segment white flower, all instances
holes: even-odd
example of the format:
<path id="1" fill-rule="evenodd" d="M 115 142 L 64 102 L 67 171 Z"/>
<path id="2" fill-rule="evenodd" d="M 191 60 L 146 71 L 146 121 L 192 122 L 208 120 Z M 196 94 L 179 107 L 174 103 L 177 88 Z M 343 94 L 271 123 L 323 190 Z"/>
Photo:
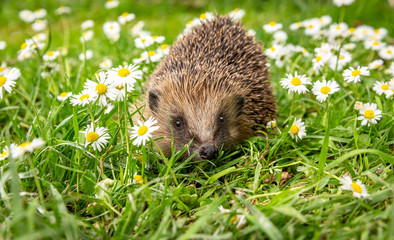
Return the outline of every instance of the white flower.
<path id="1" fill-rule="evenodd" d="M 209 12 L 205 12 L 205 13 L 200 14 L 199 20 L 200 18 L 201 22 L 210 21 L 212 21 L 215 17 L 213 13 Z"/>
<path id="2" fill-rule="evenodd" d="M 311 35 L 315 35 L 319 33 L 321 28 L 321 24 L 319 20 L 320 19 L 314 18 L 313 19 L 309 19 L 302 22 L 302 23 L 305 28 L 305 34 L 311 36 Z"/>
<path id="3" fill-rule="evenodd" d="M 61 6 L 55 10 L 55 14 L 59 15 L 63 15 L 66 14 L 71 13 L 71 8 L 66 6 Z"/>
<path id="4" fill-rule="evenodd" d="M 368 38 L 369 37 L 374 34 L 374 29 L 372 27 L 365 25 L 361 25 L 356 28 L 352 36 L 352 40 L 357 41 L 363 40 L 367 40 Z"/>
<path id="5" fill-rule="evenodd" d="M 271 120 L 273 121 L 269 121 L 266 126 L 268 128 L 274 128 L 278 125 L 277 124 L 276 120 Z"/>
<path id="6" fill-rule="evenodd" d="M 80 42 L 89 41 L 91 40 L 94 34 L 93 30 L 89 30 L 84 32 L 83 32 L 81 37 L 80 38 Z"/>
<path id="7" fill-rule="evenodd" d="M 389 74 L 392 74 L 390 75 L 394 77 L 394 62 L 391 62 L 391 64 L 387 70 L 385 71 Z"/>
<path id="8" fill-rule="evenodd" d="M 74 106 L 79 105 L 84 106 L 92 102 L 95 102 L 98 96 L 98 94 L 94 91 L 86 89 L 85 89 L 80 93 L 72 96 L 71 102 Z"/>
<path id="9" fill-rule="evenodd" d="M 79 58 L 82 62 L 83 61 L 85 60 L 85 56 L 87 61 L 88 60 L 92 58 L 93 57 L 93 53 L 92 50 L 86 50 L 86 51 L 85 53 L 81 53 L 79 56 Z"/>
<path id="10" fill-rule="evenodd" d="M 160 36 L 154 35 L 156 36 L 152 36 L 153 41 L 156 43 L 163 43 L 165 39 L 165 37 L 164 36 Z"/>
<path id="11" fill-rule="evenodd" d="M 234 19 L 232 20 L 237 20 L 242 19 L 245 14 L 245 11 L 241 9 L 237 9 L 239 8 L 235 9 L 228 14 L 230 18 Z"/>
<path id="12" fill-rule="evenodd" d="M 386 93 L 386 98 L 391 98 L 394 94 L 394 77 L 393 77 L 388 84 L 389 84 L 389 87 L 390 91 L 384 93 Z M 394 65 L 393 62 L 392 65 Z"/>
<path id="13" fill-rule="evenodd" d="M 379 50 L 379 53 L 378 53 L 381 58 L 386 60 L 390 60 L 394 59 L 394 46 L 392 45 L 385 47 Z"/>
<path id="14" fill-rule="evenodd" d="M 11 93 L 12 89 L 15 85 L 16 84 L 16 80 L 20 77 L 21 74 L 19 69 L 14 67 L 10 69 L 4 74 L 5 75 L 0 76 L 0 99 L 4 98 L 2 93 L 3 91 L 3 87 L 8 93 Z"/>
<path id="15" fill-rule="evenodd" d="M 242 213 L 238 208 L 236 212 L 237 214 L 233 216 L 230 220 L 230 224 L 237 224 L 236 226 L 238 229 L 242 227 L 246 222 L 246 216 L 242 214 Z M 219 210 L 222 214 L 226 214 L 231 213 L 231 210 L 227 209 L 226 209 L 221 205 L 220 207 L 219 205 Z"/>
<path id="16" fill-rule="evenodd" d="M 163 56 L 168 54 L 170 49 L 169 48 L 167 44 L 163 44 L 158 48 L 157 48 L 156 52 L 161 55 Z"/>
<path id="17" fill-rule="evenodd" d="M 350 68 L 345 70 L 342 75 L 347 82 L 352 82 L 356 83 L 361 81 L 361 76 L 368 76 L 370 75 L 369 68 L 364 66 L 362 67 L 358 66 L 357 69 L 352 68 L 354 67 L 350 67 Z"/>
<path id="18" fill-rule="evenodd" d="M 50 51 L 45 54 L 43 56 L 44 61 L 52 61 L 56 59 L 60 54 L 59 51 Z"/>
<path id="19" fill-rule="evenodd" d="M 146 51 L 141 54 L 142 59 L 147 59 L 151 62 L 158 62 L 162 57 L 162 55 L 154 51 Z"/>
<path id="20" fill-rule="evenodd" d="M 70 92 L 62 92 L 58 97 L 57 95 L 57 99 L 60 101 L 64 101 L 70 97 L 71 95 L 72 97 L 72 93 Z"/>
<path id="21" fill-rule="evenodd" d="M 90 20 L 87 20 L 83 22 L 82 21 L 81 28 L 83 30 L 87 30 L 85 29 L 93 28 L 94 24 L 94 21 L 89 19 Z"/>
<path id="22" fill-rule="evenodd" d="M 112 67 L 113 65 L 112 61 L 110 59 L 106 58 L 99 64 L 99 66 L 100 68 L 107 69 Z"/>
<path id="23" fill-rule="evenodd" d="M 323 27 L 329 25 L 332 21 L 332 20 L 331 16 L 327 15 L 325 15 L 321 17 L 320 16 L 319 21 L 321 26 Z"/>
<path id="24" fill-rule="evenodd" d="M 301 118 L 297 120 L 295 117 L 293 124 L 290 128 L 289 133 L 290 134 L 292 138 L 296 140 L 297 143 L 298 139 L 302 139 L 305 135 L 306 137 L 306 132 L 304 123 Z"/>
<path id="25" fill-rule="evenodd" d="M 34 11 L 35 19 L 37 19 L 44 18 L 47 14 L 47 13 L 46 9 L 38 9 Z"/>
<path id="26" fill-rule="evenodd" d="M 252 36 L 253 38 L 256 34 L 256 31 L 252 29 L 249 29 L 247 32 L 247 36 Z"/>
<path id="27" fill-rule="evenodd" d="M 370 126 L 371 122 L 373 124 L 376 124 L 378 120 L 380 120 L 382 116 L 381 113 L 383 112 L 377 108 L 377 104 L 373 103 L 364 103 L 362 108 L 359 111 L 360 114 L 363 114 L 356 119 L 361 120 L 362 120 L 361 125 L 365 125 Z"/>
<path id="28" fill-rule="evenodd" d="M 9 148 L 10 154 L 11 157 L 16 159 L 22 157 L 24 153 L 25 153 L 24 148 L 23 148 L 20 146 L 14 143 L 12 143 Z"/>
<path id="29" fill-rule="evenodd" d="M 312 90 L 313 94 L 317 96 L 317 100 L 321 102 L 325 101 L 328 97 L 329 95 L 339 91 L 339 85 L 335 82 L 337 81 L 327 81 L 324 79 L 323 78 L 322 82 L 318 81 L 314 83 Z"/>
<path id="30" fill-rule="evenodd" d="M 111 100 L 115 100 L 117 92 L 116 91 L 114 83 L 109 79 L 107 77 L 107 73 L 103 71 L 96 74 L 95 75 L 97 82 L 91 81 L 92 80 L 87 80 L 84 85 L 85 88 L 91 90 L 89 91 L 94 91 L 97 93 L 100 107 L 101 106 L 106 106 L 107 104 L 107 98 Z"/>
<path id="31" fill-rule="evenodd" d="M 32 37 L 32 38 L 34 42 L 42 42 L 46 41 L 47 37 L 48 36 L 44 33 L 39 33 L 35 35 Z"/>
<path id="32" fill-rule="evenodd" d="M 368 65 L 369 69 L 376 69 L 383 65 L 384 61 L 382 59 L 378 59 L 373 61 Z"/>
<path id="33" fill-rule="evenodd" d="M 362 102 L 356 101 L 354 105 L 354 109 L 357 110 L 359 110 L 363 108 L 364 104 Z"/>
<path id="34" fill-rule="evenodd" d="M 349 176 L 341 176 L 340 179 L 340 183 L 342 184 L 340 187 L 340 189 L 347 190 L 349 190 L 353 192 L 353 196 L 357 198 L 368 197 L 369 195 L 365 186 L 360 180 L 358 180 L 355 182 L 353 182 L 351 177 Z"/>
<path id="35" fill-rule="evenodd" d="M 6 48 L 7 44 L 5 41 L 0 41 L 0 50 L 4 50 Z"/>
<path id="36" fill-rule="evenodd" d="M 131 64 L 130 65 L 120 66 L 116 68 L 111 69 L 108 73 L 108 77 L 115 85 L 116 86 L 120 87 L 126 85 L 127 85 L 127 91 L 130 91 L 134 89 L 134 85 L 137 79 L 141 79 L 142 77 L 142 71 L 138 69 L 139 67 L 135 65 Z"/>
<path id="37" fill-rule="evenodd" d="M 106 36 L 109 38 L 114 35 L 119 35 L 121 29 L 119 23 L 115 21 L 108 21 L 110 22 L 105 22 L 103 26 L 103 30 Z"/>
<path id="38" fill-rule="evenodd" d="M 368 40 L 364 41 L 364 46 L 366 49 L 370 49 L 378 51 L 379 50 L 384 48 L 386 44 L 383 42 L 378 41 L 376 40 Z"/>
<path id="39" fill-rule="evenodd" d="M 351 62 L 352 58 L 352 55 L 348 52 L 345 50 L 341 50 L 340 54 L 339 55 L 339 59 L 336 55 L 331 57 L 329 61 L 329 67 L 333 70 L 335 70 L 335 67 L 337 67 L 337 70 L 342 70 L 344 66 L 350 62 Z"/>
<path id="40" fill-rule="evenodd" d="M 137 24 L 136 24 L 131 28 L 130 32 L 133 37 L 139 37 L 145 35 L 150 35 L 150 33 L 146 31 L 143 30 L 144 25 L 144 21 L 138 21 Z"/>
<path id="41" fill-rule="evenodd" d="M 42 31 L 46 28 L 47 24 L 47 20 L 36 20 L 32 25 L 32 29 L 36 31 Z"/>
<path id="42" fill-rule="evenodd" d="M 353 0 L 333 0 L 333 2 L 336 6 L 340 7 L 342 6 L 346 6 L 351 4 L 355 1 Z"/>
<path id="43" fill-rule="evenodd" d="M 30 142 L 25 142 L 19 145 L 18 147 L 20 148 L 19 151 L 22 151 L 16 155 L 20 154 L 23 155 L 24 153 L 29 152 L 31 153 L 35 151 L 35 150 L 40 148 L 44 146 L 45 144 L 45 140 L 44 142 L 41 138 L 38 138 L 34 139 Z"/>
<path id="44" fill-rule="evenodd" d="M 25 9 L 25 10 L 20 11 L 19 13 L 19 17 L 25 22 L 33 22 L 35 19 L 35 15 L 32 11 L 28 10 Z"/>
<path id="45" fill-rule="evenodd" d="M 272 45 L 272 46 L 266 49 L 265 49 L 264 53 L 270 58 L 275 59 L 280 59 L 280 57 L 282 57 L 285 51 L 283 45 L 275 44 Z"/>
<path id="46" fill-rule="evenodd" d="M 142 49 L 146 49 L 144 48 L 148 47 L 154 43 L 154 41 L 152 37 L 147 35 L 148 36 L 145 36 L 139 37 L 134 40 L 135 44 L 136 47 Z"/>
<path id="47" fill-rule="evenodd" d="M 131 135 L 130 139 L 134 139 L 133 144 L 137 146 L 143 145 L 152 137 L 152 133 L 157 130 L 160 126 L 155 126 L 153 125 L 157 124 L 157 120 L 156 120 L 151 116 L 146 122 L 142 123 L 142 122 L 138 120 L 138 124 L 132 127 Z"/>
<path id="48" fill-rule="evenodd" d="M 354 43 L 346 43 L 348 44 L 344 44 L 343 47 L 344 49 L 349 51 L 355 49 L 356 48 L 356 44 Z"/>
<path id="49" fill-rule="evenodd" d="M 289 30 L 294 30 L 292 31 L 300 29 L 303 25 L 302 22 L 294 22 L 296 23 L 292 23 L 289 28 L 291 29 Z"/>
<path id="50" fill-rule="evenodd" d="M 133 184 L 141 184 L 143 183 L 143 179 L 141 175 L 139 175 L 136 173 L 134 173 L 133 180 Z"/>
<path id="51" fill-rule="evenodd" d="M 277 23 L 274 21 L 272 21 L 267 24 L 263 25 L 263 27 L 264 31 L 268 33 L 272 33 L 277 31 L 281 29 L 282 29 L 283 25 L 281 23 Z"/>
<path id="52" fill-rule="evenodd" d="M 107 114 L 111 112 L 114 107 L 114 105 L 110 103 L 108 103 L 106 109 L 104 110 L 104 114 Z"/>
<path id="53" fill-rule="evenodd" d="M 105 8 L 109 9 L 117 7 L 119 5 L 119 1 L 117 0 L 108 0 L 105 4 Z"/>
<path id="54" fill-rule="evenodd" d="M 388 83 L 386 82 L 380 81 L 376 81 L 374 84 L 373 89 L 378 95 L 382 95 L 384 92 L 387 96 L 387 94 L 390 94 L 391 90 Z"/>
<path id="55" fill-rule="evenodd" d="M 289 89 L 288 93 L 293 92 L 297 92 L 298 94 L 305 93 L 309 91 L 306 87 L 305 85 L 307 84 L 311 84 L 311 83 L 307 77 L 305 76 L 307 75 L 298 75 L 296 71 L 294 75 L 294 76 L 291 74 L 286 74 L 287 77 L 282 79 L 280 82 L 282 86 L 286 89 Z"/>
<path id="56" fill-rule="evenodd" d="M 274 42 L 277 43 L 284 43 L 286 42 L 288 37 L 286 33 L 283 31 L 277 31 L 273 34 Z"/>
<path id="57" fill-rule="evenodd" d="M 89 145 L 91 145 L 95 151 L 97 151 L 101 152 L 108 143 L 108 139 L 110 139 L 110 135 L 108 133 L 108 129 L 104 127 L 98 127 L 94 128 L 93 123 L 89 124 L 84 132 L 86 141 L 85 142 L 85 148 Z"/>
<path id="58" fill-rule="evenodd" d="M 10 152 L 8 146 L 5 146 L 1 154 L 0 155 L 0 160 L 3 160 L 7 158 L 10 154 Z"/>
<path id="59" fill-rule="evenodd" d="M 123 12 L 125 13 L 121 14 L 118 18 L 118 22 L 122 25 L 124 25 L 128 22 L 133 21 L 131 20 L 135 19 L 135 14 L 131 13 Z"/>
<path id="60" fill-rule="evenodd" d="M 348 34 L 348 28 L 347 24 L 342 22 L 343 23 L 336 24 L 338 23 L 331 24 L 327 33 L 327 37 L 330 39 L 334 39 L 337 37 L 346 37 Z"/>
<path id="61" fill-rule="evenodd" d="M 388 34 L 388 30 L 384 28 L 377 28 L 379 29 L 374 29 L 373 35 L 371 35 L 377 39 L 375 40 L 381 40 Z"/>
<path id="62" fill-rule="evenodd" d="M 115 87 L 116 91 L 116 94 L 115 101 L 123 101 L 124 98 L 126 93 L 126 89 L 125 89 L 124 85 L 119 85 L 121 86 L 117 86 Z M 130 89 L 130 91 L 128 87 L 127 91 L 130 92 L 134 89 Z"/>

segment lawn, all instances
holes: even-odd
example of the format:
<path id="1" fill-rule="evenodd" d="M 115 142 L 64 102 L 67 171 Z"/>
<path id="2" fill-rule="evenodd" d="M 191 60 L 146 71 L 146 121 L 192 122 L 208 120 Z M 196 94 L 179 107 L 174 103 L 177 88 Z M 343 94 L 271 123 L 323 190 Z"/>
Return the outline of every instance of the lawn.
<path id="1" fill-rule="evenodd" d="M 384 0 L 356 0 L 348 6 L 336 6 L 332 0 L 209 1 L 205 0 L 138 1 L 67 1 L 10 0 L 1 2 L 0 12 L 0 154 L 0 239 L 277 239 L 394 239 L 394 172 L 394 7 Z M 140 110 L 135 108 L 143 101 L 146 81 L 174 42 L 184 33 L 217 13 L 241 18 L 242 25 L 264 46 L 270 68 L 270 77 L 278 107 L 278 118 L 256 137 L 252 137 L 230 151 L 220 151 L 217 159 L 210 161 L 181 160 L 180 155 L 188 149 L 174 149 L 170 157 L 155 151 L 157 140 L 146 137 L 146 142 L 139 144 L 141 132 L 155 130 L 146 122 L 135 122 Z M 123 85 L 115 85 L 110 81 L 122 75 L 137 75 Z"/>

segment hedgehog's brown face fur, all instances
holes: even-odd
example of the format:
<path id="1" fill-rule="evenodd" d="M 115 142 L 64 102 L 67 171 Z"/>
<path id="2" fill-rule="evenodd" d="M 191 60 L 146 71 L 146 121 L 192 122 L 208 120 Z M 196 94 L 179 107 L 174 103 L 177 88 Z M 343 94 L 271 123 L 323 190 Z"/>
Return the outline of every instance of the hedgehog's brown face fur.
<path id="1" fill-rule="evenodd" d="M 151 89 L 148 94 L 148 107 L 154 117 L 158 120 L 160 128 L 155 133 L 155 137 L 165 136 L 165 138 L 157 143 L 164 152 L 169 154 L 171 150 L 171 139 L 173 135 L 175 148 L 179 150 L 190 142 L 191 143 L 188 149 L 188 156 L 196 152 L 196 159 L 203 159 L 210 160 L 216 158 L 220 149 L 227 149 L 251 134 L 250 128 L 245 128 L 247 120 L 242 113 L 245 102 L 242 90 L 236 86 L 229 86 L 228 81 L 212 80 L 211 85 L 197 84 L 205 81 L 198 81 L 199 79 L 180 81 L 171 78 L 171 76 L 163 76 L 168 78 L 156 87 Z M 192 77 L 209 77 L 207 76 L 194 76 Z M 221 84 L 227 81 L 227 85 Z M 194 84 L 193 88 L 190 84 Z"/>

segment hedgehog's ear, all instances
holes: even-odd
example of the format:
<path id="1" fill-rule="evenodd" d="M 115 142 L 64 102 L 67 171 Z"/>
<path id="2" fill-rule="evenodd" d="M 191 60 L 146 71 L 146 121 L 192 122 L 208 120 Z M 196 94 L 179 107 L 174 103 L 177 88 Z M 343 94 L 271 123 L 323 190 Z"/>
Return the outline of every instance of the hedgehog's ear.
<path id="1" fill-rule="evenodd" d="M 241 115 L 244 104 L 245 101 L 243 96 L 241 95 L 236 95 L 235 100 L 236 98 L 236 109 L 237 117 Z"/>
<path id="2" fill-rule="evenodd" d="M 157 112 L 158 108 L 159 96 L 158 92 L 155 90 L 151 90 L 149 93 L 149 106 L 150 108 L 153 112 Z"/>

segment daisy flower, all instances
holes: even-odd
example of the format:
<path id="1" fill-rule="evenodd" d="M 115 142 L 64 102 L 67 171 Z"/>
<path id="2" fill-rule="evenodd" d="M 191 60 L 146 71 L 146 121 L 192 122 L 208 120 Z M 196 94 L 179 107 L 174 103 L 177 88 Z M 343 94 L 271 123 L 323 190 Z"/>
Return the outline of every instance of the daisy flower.
<path id="1" fill-rule="evenodd" d="M 351 177 L 349 176 L 341 176 L 340 179 L 340 183 L 342 184 L 340 187 L 340 189 L 347 190 L 349 190 L 353 192 L 353 196 L 357 198 L 361 198 L 368 197 L 369 195 L 365 186 L 360 180 L 358 180 L 355 182 L 353 182 Z"/>
<path id="2" fill-rule="evenodd" d="M 7 44 L 5 41 L 0 41 L 0 50 L 4 50 L 6 48 Z"/>
<path id="3" fill-rule="evenodd" d="M 71 95 L 72 97 L 72 93 L 70 92 L 63 92 L 58 96 L 57 97 L 58 100 L 63 102 L 63 101 L 67 100 Z"/>
<path id="4" fill-rule="evenodd" d="M 199 20 L 200 18 L 201 22 L 210 21 L 212 21 L 215 17 L 213 13 L 209 12 L 205 12 L 205 13 L 200 14 Z"/>
<path id="5" fill-rule="evenodd" d="M 139 37 L 134 40 L 135 41 L 135 45 L 137 48 L 144 49 L 147 47 L 148 47 L 154 43 L 154 41 L 152 37 L 150 36 L 142 36 L 144 37 Z"/>
<path id="6" fill-rule="evenodd" d="M 332 20 L 331 16 L 327 15 L 325 15 L 321 17 L 320 16 L 319 21 L 322 27 L 325 26 L 329 25 L 332 21 Z"/>
<path id="7" fill-rule="evenodd" d="M 152 36 L 153 41 L 156 43 L 163 43 L 165 39 L 165 37 L 163 36 L 154 35 L 156 36 Z"/>
<path id="8" fill-rule="evenodd" d="M 345 50 L 341 50 L 341 51 L 338 58 L 338 56 L 334 56 L 330 58 L 329 63 L 329 67 L 333 70 L 335 70 L 335 67 L 337 67 L 337 70 L 342 70 L 344 66 L 348 64 L 352 59 L 352 55 L 348 52 Z"/>
<path id="9" fill-rule="evenodd" d="M 291 29 L 289 30 L 293 30 L 292 31 L 300 29 L 303 25 L 302 22 L 294 22 L 296 23 L 292 23 L 289 28 Z"/>
<path id="10" fill-rule="evenodd" d="M 365 125 L 370 126 L 371 122 L 373 124 L 376 124 L 378 120 L 380 120 L 382 116 L 381 113 L 383 112 L 377 108 L 377 104 L 373 103 L 364 103 L 362 108 L 358 111 L 362 115 L 357 118 L 358 120 L 362 120 L 361 125 L 363 126 Z"/>
<path id="11" fill-rule="evenodd" d="M 16 80 L 20 77 L 21 74 L 19 69 L 17 68 L 11 68 L 10 70 L 0 77 L 0 99 L 4 98 L 2 92 L 3 88 L 9 93 L 11 93 L 12 89 L 15 85 L 16 84 Z"/>
<path id="12" fill-rule="evenodd" d="M 92 102 L 95 102 L 98 96 L 98 94 L 94 91 L 87 89 L 85 89 L 80 93 L 72 96 L 71 102 L 73 105 L 74 106 L 79 105 L 84 106 Z"/>
<path id="13" fill-rule="evenodd" d="M 1 154 L 0 155 L 0 160 L 2 160 L 6 159 L 9 155 L 10 152 L 8 146 L 5 146 Z"/>
<path id="14" fill-rule="evenodd" d="M 66 6 L 61 6 L 55 10 L 55 14 L 60 15 L 68 14 L 71 13 L 71 8 Z"/>
<path id="15" fill-rule="evenodd" d="M 242 227 L 246 222 L 246 216 L 242 214 L 242 213 L 238 208 L 236 212 L 237 214 L 233 216 L 230 220 L 230 224 L 236 224 L 236 226 L 238 229 Z M 225 209 L 222 205 L 220 206 L 219 207 L 219 211 L 223 214 L 227 214 L 231 213 L 231 210 L 227 209 Z"/>
<path id="16" fill-rule="evenodd" d="M 143 179 L 142 176 L 135 173 L 133 177 L 133 183 L 136 184 L 134 183 L 138 183 L 142 184 L 143 183 Z"/>
<path id="17" fill-rule="evenodd" d="M 158 48 L 157 48 L 156 52 L 161 55 L 163 56 L 168 54 L 169 52 L 169 48 L 167 44 L 163 44 Z"/>
<path id="18" fill-rule="evenodd" d="M 118 18 L 118 22 L 122 25 L 125 25 L 126 23 L 131 21 L 135 19 L 135 14 L 131 13 L 123 12 L 125 13 L 121 14 Z"/>
<path id="19" fill-rule="evenodd" d="M 321 28 L 321 25 L 319 19 L 313 18 L 315 19 L 309 19 L 302 22 L 304 23 L 302 23 L 305 28 L 305 34 L 311 36 L 311 35 L 315 35 L 319 33 Z"/>
<path id="20" fill-rule="evenodd" d="M 272 21 L 267 24 L 263 25 L 263 27 L 264 31 L 268 33 L 272 33 L 277 31 L 281 29 L 282 29 L 283 25 L 280 23 L 274 22 L 276 21 Z"/>
<path id="21" fill-rule="evenodd" d="M 110 139 L 110 135 L 108 133 L 108 129 L 104 127 L 96 127 L 95 129 L 92 122 L 91 124 L 87 126 L 86 130 L 84 131 L 86 140 L 85 144 L 85 148 L 89 145 L 91 145 L 95 151 L 97 151 L 101 152 L 108 143 L 108 139 Z"/>
<path id="22" fill-rule="evenodd" d="M 38 149 L 44 146 L 45 145 L 45 141 L 40 138 L 35 138 L 37 139 L 34 139 L 30 142 L 25 142 L 19 145 L 20 148 L 22 148 L 23 153 L 28 152 L 32 153 L 33 152 L 37 149 Z"/>
<path id="23" fill-rule="evenodd" d="M 121 86 L 115 86 L 116 92 L 115 102 L 116 101 L 123 101 L 124 98 L 126 94 L 126 90 L 123 84 L 119 85 Z M 130 91 L 128 87 L 127 91 L 130 92 L 133 90 L 131 89 Z"/>
<path id="24" fill-rule="evenodd" d="M 87 20 L 81 23 L 81 29 L 84 30 L 91 28 L 93 28 L 94 24 L 94 21 L 89 19 L 90 20 Z"/>
<path id="25" fill-rule="evenodd" d="M 279 59 L 282 55 L 283 57 L 284 51 L 285 53 L 283 45 L 275 44 L 272 45 L 272 46 L 266 49 L 265 49 L 264 53 L 270 58 L 275 59 Z"/>
<path id="26" fill-rule="evenodd" d="M 131 135 L 130 139 L 134 139 L 133 144 L 137 146 L 143 145 L 152 137 L 152 133 L 157 130 L 160 127 L 154 125 L 157 124 L 157 120 L 156 120 L 151 116 L 147 121 L 143 123 L 140 121 L 138 121 L 138 124 L 132 127 Z"/>
<path id="27" fill-rule="evenodd" d="M 318 81 L 314 83 L 312 90 L 313 94 L 317 96 L 317 100 L 321 102 L 325 101 L 328 97 L 329 95 L 339 91 L 339 85 L 335 82 L 337 81 L 327 81 L 324 79 L 323 78 L 322 82 Z"/>
<path id="28" fill-rule="evenodd" d="M 392 74 L 390 75 L 394 77 L 394 62 L 392 62 L 389 67 L 386 71 L 388 74 Z"/>
<path id="29" fill-rule="evenodd" d="M 334 39 L 337 37 L 346 37 L 348 32 L 348 26 L 346 23 L 340 22 L 342 23 L 335 23 L 331 25 L 330 26 L 328 30 L 327 35 L 330 39 Z"/>
<path id="30" fill-rule="evenodd" d="M 130 91 L 134 89 L 134 85 L 137 79 L 141 79 L 142 77 L 142 71 L 138 69 L 138 66 L 131 64 L 130 65 L 120 66 L 116 68 L 112 68 L 108 73 L 108 77 L 115 85 L 116 86 L 120 87 L 126 85 L 127 85 L 127 90 Z"/>
<path id="31" fill-rule="evenodd" d="M 44 18 L 47 14 L 47 13 L 46 9 L 38 9 L 34 11 L 35 18 L 37 19 Z"/>
<path id="32" fill-rule="evenodd" d="M 90 81 L 92 80 L 87 80 L 84 85 L 85 89 L 89 89 L 91 91 L 95 91 L 97 94 L 100 106 L 106 106 L 107 104 L 107 98 L 113 101 L 116 97 L 116 91 L 115 86 L 111 80 L 107 78 L 107 73 L 102 71 L 94 75 L 97 81 L 98 82 Z"/>
<path id="33" fill-rule="evenodd" d="M 388 83 L 386 82 L 380 81 L 376 81 L 374 84 L 373 89 L 378 95 L 382 95 L 384 92 L 386 95 L 390 93 L 390 91 L 391 91 Z"/>
<path id="34" fill-rule="evenodd" d="M 280 31 L 276 31 L 273 35 L 274 41 L 276 43 L 284 43 L 286 42 L 288 37 L 286 33 L 286 32 L 279 30 Z"/>
<path id="35" fill-rule="evenodd" d="M 385 47 L 381 49 L 380 49 L 379 53 L 378 53 L 381 58 L 385 60 L 389 60 L 394 59 L 394 46 L 390 45 L 390 46 Z"/>
<path id="36" fill-rule="evenodd" d="M 266 126 L 268 128 L 274 128 L 278 125 L 277 124 L 276 120 L 271 120 L 273 121 L 269 121 Z"/>
<path id="37" fill-rule="evenodd" d="M 105 8 L 109 9 L 117 7 L 119 5 L 119 1 L 117 0 L 108 0 L 105 4 Z"/>
<path id="38" fill-rule="evenodd" d="M 256 34 L 256 31 L 252 29 L 249 29 L 247 32 L 247 36 L 252 36 L 253 38 Z"/>
<path id="39" fill-rule="evenodd" d="M 292 92 L 296 92 L 299 94 L 304 93 L 304 94 L 309 91 L 306 87 L 305 85 L 307 84 L 311 84 L 311 83 L 304 73 L 304 75 L 298 75 L 296 71 L 294 75 L 294 76 L 291 74 L 286 74 L 287 77 L 282 79 L 280 82 L 282 86 L 286 89 L 289 89 L 288 93 Z"/>
<path id="40" fill-rule="evenodd" d="M 342 6 L 346 6 L 351 4 L 355 1 L 353 0 L 333 0 L 333 2 L 336 6 L 340 7 Z"/>
<path id="41" fill-rule="evenodd" d="M 25 153 L 23 148 L 18 145 L 14 143 L 12 143 L 9 148 L 10 154 L 11 157 L 16 159 L 22 157 L 24 153 Z"/>
<path id="42" fill-rule="evenodd" d="M 106 36 L 109 38 L 114 35 L 119 35 L 121 29 L 119 23 L 115 21 L 108 21 L 110 22 L 105 22 L 103 26 L 103 30 Z"/>
<path id="43" fill-rule="evenodd" d="M 350 68 L 345 70 L 342 75 L 344 77 L 345 81 L 350 82 L 348 83 L 352 82 L 356 83 L 361 81 L 361 76 L 368 76 L 370 75 L 369 68 L 364 66 L 362 67 L 358 66 L 357 69 L 352 68 L 354 67 L 350 67 Z"/>
<path id="44" fill-rule="evenodd" d="M 19 17 L 25 22 L 33 22 L 35 19 L 35 14 L 31 11 L 26 9 L 19 12 Z"/>
<path id="45" fill-rule="evenodd" d="M 371 49 L 377 51 L 385 47 L 386 43 L 375 40 L 366 40 L 364 43 L 364 47 L 367 49 Z"/>
<path id="46" fill-rule="evenodd" d="M 357 110 L 361 110 L 363 108 L 364 104 L 362 102 L 356 101 L 354 105 L 354 109 Z"/>
<path id="47" fill-rule="evenodd" d="M 86 52 L 84 53 L 79 54 L 79 59 L 82 61 L 84 61 L 86 57 L 86 60 L 89 60 L 93 57 L 93 51 L 91 50 L 86 50 Z"/>
<path id="48" fill-rule="evenodd" d="M 162 55 L 158 53 L 157 53 L 154 51 L 146 51 L 141 54 L 142 59 L 149 59 L 151 63 L 152 62 L 158 62 L 162 57 Z"/>
<path id="49" fill-rule="evenodd" d="M 108 103 L 106 109 L 104 110 L 104 114 L 107 114 L 111 112 L 114 107 L 114 105 L 110 103 Z"/>
<path id="50" fill-rule="evenodd" d="M 304 123 L 301 118 L 297 120 L 295 117 L 293 124 L 290 128 L 289 133 L 290 134 L 292 138 L 296 140 L 297 143 L 298 139 L 302 139 L 305 135 L 306 137 L 306 132 Z"/>
<path id="51" fill-rule="evenodd" d="M 383 65 L 384 61 L 382 59 L 378 59 L 373 61 L 368 65 L 369 69 L 376 69 Z"/>
<path id="52" fill-rule="evenodd" d="M 100 68 L 107 69 L 112 67 L 113 65 L 112 61 L 110 59 L 106 58 L 99 64 L 99 66 Z"/>
<path id="53" fill-rule="evenodd" d="M 228 14 L 230 18 L 234 19 L 232 20 L 237 20 L 242 19 L 245 14 L 245 11 L 241 9 L 237 9 L 239 8 L 235 9 Z"/>
<path id="54" fill-rule="evenodd" d="M 50 51 L 45 54 L 43 56 L 44 61 L 52 61 L 56 59 L 60 54 L 59 51 Z"/>
<path id="55" fill-rule="evenodd" d="M 35 31 L 42 31 L 46 28 L 47 24 L 47 20 L 36 20 L 32 25 L 32 29 Z"/>
<path id="56" fill-rule="evenodd" d="M 83 32 L 81 37 L 80 38 L 80 42 L 84 42 L 89 41 L 93 38 L 94 33 L 93 30 L 90 30 Z"/>

